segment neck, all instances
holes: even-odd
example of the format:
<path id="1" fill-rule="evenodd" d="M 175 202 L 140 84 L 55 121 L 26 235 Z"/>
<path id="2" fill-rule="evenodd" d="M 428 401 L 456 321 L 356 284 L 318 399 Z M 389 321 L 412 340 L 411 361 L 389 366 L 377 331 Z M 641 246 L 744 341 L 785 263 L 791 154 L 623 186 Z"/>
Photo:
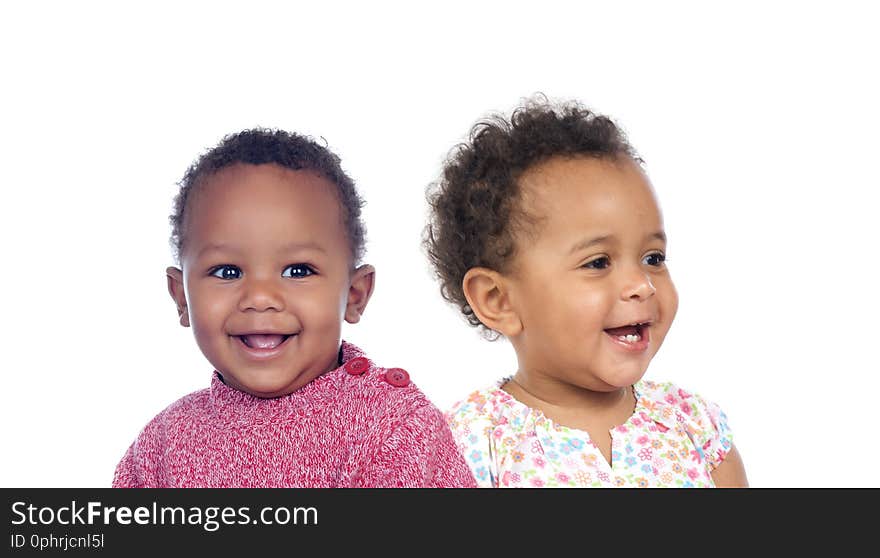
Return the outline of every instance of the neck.
<path id="1" fill-rule="evenodd" d="M 612 386 L 604 386 L 600 388 L 582 387 L 558 378 L 529 373 L 520 369 L 503 389 L 527 405 L 540 408 L 545 411 L 554 409 L 561 411 L 572 410 L 598 412 L 624 407 L 630 407 L 635 400 L 631 386 L 616 387 Z"/>

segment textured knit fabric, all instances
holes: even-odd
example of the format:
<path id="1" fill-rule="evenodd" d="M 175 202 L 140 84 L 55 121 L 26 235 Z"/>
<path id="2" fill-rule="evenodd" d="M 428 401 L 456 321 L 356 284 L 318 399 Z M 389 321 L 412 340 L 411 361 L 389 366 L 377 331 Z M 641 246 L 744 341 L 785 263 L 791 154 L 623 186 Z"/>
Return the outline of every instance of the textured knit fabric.
<path id="1" fill-rule="evenodd" d="M 187 395 L 158 414 L 142 431 L 116 468 L 113 487 L 475 487 L 474 478 L 457 448 L 442 414 L 412 382 L 399 388 L 385 379 L 385 370 L 368 361 L 370 367 L 359 376 L 348 373 L 344 365 L 321 376 L 295 392 L 276 399 L 261 399 L 227 386 L 215 372 L 210 388 Z M 342 356 L 344 362 L 364 355 L 353 345 L 343 342 Z"/>
<path id="2" fill-rule="evenodd" d="M 714 487 L 711 471 L 722 462 L 733 444 L 725 413 L 716 405 L 669 383 L 658 383 L 642 380 L 633 386 L 637 401 L 632 415 L 625 423 L 611 430 L 611 463 L 608 462 L 586 432 L 554 423 L 538 410 L 528 407 L 501 389 L 507 378 L 490 388 L 472 393 L 466 400 L 456 403 L 446 415 L 458 444 L 481 487 Z"/>

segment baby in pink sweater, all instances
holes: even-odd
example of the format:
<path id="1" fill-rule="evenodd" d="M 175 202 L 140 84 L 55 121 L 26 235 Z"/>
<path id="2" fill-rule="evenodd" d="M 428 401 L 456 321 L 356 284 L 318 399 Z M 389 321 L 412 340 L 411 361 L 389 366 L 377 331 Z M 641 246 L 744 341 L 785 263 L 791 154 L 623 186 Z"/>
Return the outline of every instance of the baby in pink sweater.
<path id="1" fill-rule="evenodd" d="M 180 325 L 192 328 L 198 346 L 214 369 L 210 387 L 183 397 L 158 414 L 141 432 L 116 468 L 113 487 L 470 487 L 476 483 L 455 443 L 441 413 L 411 381 L 405 369 L 379 367 L 354 346 L 341 340 L 341 322 L 358 323 L 371 295 L 375 278 L 373 266 L 360 264 L 364 250 L 364 228 L 360 213 L 362 203 L 350 178 L 342 170 L 338 157 L 309 138 L 281 131 L 254 129 L 231 135 L 195 162 L 183 178 L 172 217 L 172 241 L 180 267 L 167 268 L 168 289 L 177 307 Z"/>

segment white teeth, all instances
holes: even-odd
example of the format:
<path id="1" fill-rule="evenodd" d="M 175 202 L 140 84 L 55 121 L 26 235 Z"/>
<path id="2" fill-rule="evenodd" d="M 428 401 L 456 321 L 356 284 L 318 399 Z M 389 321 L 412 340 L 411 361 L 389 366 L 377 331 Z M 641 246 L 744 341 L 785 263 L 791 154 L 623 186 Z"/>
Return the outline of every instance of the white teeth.
<path id="1" fill-rule="evenodd" d="M 641 336 L 637 334 L 630 334 L 626 335 L 618 336 L 618 339 L 629 343 L 634 343 L 640 340 Z"/>

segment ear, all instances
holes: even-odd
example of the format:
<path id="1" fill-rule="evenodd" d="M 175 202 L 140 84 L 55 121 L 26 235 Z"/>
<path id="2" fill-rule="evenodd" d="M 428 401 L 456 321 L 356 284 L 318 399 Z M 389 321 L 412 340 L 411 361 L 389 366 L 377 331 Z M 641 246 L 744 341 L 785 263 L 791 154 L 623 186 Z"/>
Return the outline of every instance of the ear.
<path id="1" fill-rule="evenodd" d="M 511 303 L 508 283 L 502 275 L 491 269 L 480 267 L 468 269 L 463 279 L 462 285 L 463 291 L 468 303 L 476 316 L 483 324 L 509 338 L 518 334 L 522 331 L 522 323 Z"/>
<path id="2" fill-rule="evenodd" d="M 166 270 L 168 290 L 177 307 L 180 323 L 184 327 L 190 327 L 187 302 L 185 295 L 182 270 L 175 267 L 168 267 Z"/>
<path id="3" fill-rule="evenodd" d="M 362 265 L 353 272 L 350 284 L 344 317 L 347 322 L 353 324 L 359 322 L 373 291 L 375 279 L 375 269 L 370 265 Z"/>

